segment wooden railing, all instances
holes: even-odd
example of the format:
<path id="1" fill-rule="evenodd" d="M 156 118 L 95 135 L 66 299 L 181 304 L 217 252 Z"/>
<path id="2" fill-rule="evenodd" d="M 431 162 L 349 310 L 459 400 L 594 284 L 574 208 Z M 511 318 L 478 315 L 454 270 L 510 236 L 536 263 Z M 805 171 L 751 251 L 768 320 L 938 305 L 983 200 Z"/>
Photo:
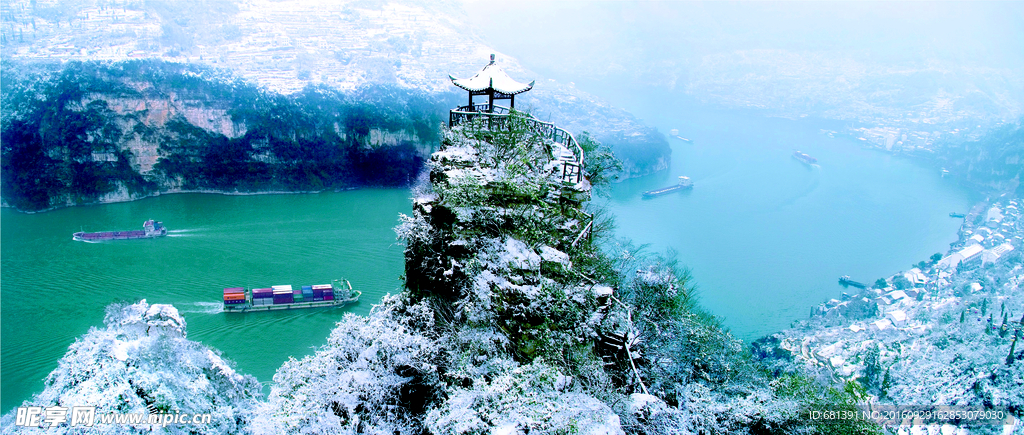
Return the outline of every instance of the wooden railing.
<path id="1" fill-rule="evenodd" d="M 530 129 L 541 136 L 565 147 L 573 153 L 572 161 L 564 161 L 562 177 L 564 183 L 575 184 L 581 182 L 584 165 L 584 151 L 571 133 L 556 126 L 552 123 L 541 121 L 530 115 L 519 113 L 523 120 L 528 124 Z M 487 117 L 489 129 L 502 124 L 511 116 L 511 109 L 502 106 L 483 104 L 462 106 L 450 111 L 449 128 L 477 117 Z"/>

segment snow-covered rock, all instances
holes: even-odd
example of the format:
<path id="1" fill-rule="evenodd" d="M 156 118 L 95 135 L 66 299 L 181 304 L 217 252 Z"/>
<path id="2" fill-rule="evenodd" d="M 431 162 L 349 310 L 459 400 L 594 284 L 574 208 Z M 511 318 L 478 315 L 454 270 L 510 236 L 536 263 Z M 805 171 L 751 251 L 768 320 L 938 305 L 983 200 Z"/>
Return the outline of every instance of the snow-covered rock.
<path id="1" fill-rule="evenodd" d="M 213 350 L 185 338 L 185 321 L 173 306 L 156 304 L 150 305 L 143 301 L 133 304 L 115 304 L 108 308 L 104 328 L 94 328 L 69 347 L 68 351 L 45 381 L 45 389 L 26 402 L 24 406 L 60 407 L 94 406 L 97 414 L 117 413 L 164 414 L 212 414 L 210 424 L 157 426 L 153 428 L 146 424 L 134 426 L 137 430 L 148 431 L 154 429 L 175 433 L 234 434 L 246 429 L 253 409 L 261 396 L 260 386 L 254 377 L 239 374 Z M 126 433 L 132 426 L 99 423 L 88 429 L 90 433 Z M 35 429 L 13 426 L 14 411 L 0 421 L 6 433 L 42 433 Z M 71 427 L 67 423 L 46 429 L 47 434 L 83 433 L 83 427 Z"/>

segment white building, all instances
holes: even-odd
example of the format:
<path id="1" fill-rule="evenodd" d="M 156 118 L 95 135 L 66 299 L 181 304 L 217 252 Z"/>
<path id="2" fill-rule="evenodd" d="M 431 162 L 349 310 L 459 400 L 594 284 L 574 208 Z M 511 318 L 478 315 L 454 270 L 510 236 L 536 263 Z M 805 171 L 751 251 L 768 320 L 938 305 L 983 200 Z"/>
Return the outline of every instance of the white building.
<path id="1" fill-rule="evenodd" d="M 902 327 L 906 325 L 908 318 L 906 314 L 903 310 L 895 310 L 887 313 L 887 318 L 897 327 Z"/>
<path id="2" fill-rule="evenodd" d="M 1013 246 L 1009 243 L 1004 243 L 991 249 L 983 251 L 982 256 L 982 260 L 983 264 L 994 263 L 1006 258 L 1008 254 L 1014 250 Z"/>
<path id="3" fill-rule="evenodd" d="M 956 268 L 961 263 L 970 263 L 981 259 L 980 255 L 984 249 L 981 245 L 977 244 L 965 247 L 965 248 L 942 259 L 936 265 L 941 268 Z"/>
<path id="4" fill-rule="evenodd" d="M 920 269 L 915 267 L 909 271 L 904 274 L 905 278 L 909 281 L 914 285 L 922 285 L 927 284 L 928 280 L 926 276 Z"/>
<path id="5" fill-rule="evenodd" d="M 990 209 L 989 209 L 986 215 L 986 226 L 992 228 L 996 228 L 1002 223 L 1003 217 L 1001 210 L 997 207 L 994 206 Z"/>
<path id="6" fill-rule="evenodd" d="M 888 329 L 892 327 L 892 322 L 888 319 L 883 319 L 876 321 L 871 324 L 874 329 L 878 331 L 882 331 Z"/>
<path id="7" fill-rule="evenodd" d="M 910 297 L 904 291 L 900 290 L 896 290 L 887 294 L 886 296 L 890 301 L 895 302 L 906 299 Z"/>

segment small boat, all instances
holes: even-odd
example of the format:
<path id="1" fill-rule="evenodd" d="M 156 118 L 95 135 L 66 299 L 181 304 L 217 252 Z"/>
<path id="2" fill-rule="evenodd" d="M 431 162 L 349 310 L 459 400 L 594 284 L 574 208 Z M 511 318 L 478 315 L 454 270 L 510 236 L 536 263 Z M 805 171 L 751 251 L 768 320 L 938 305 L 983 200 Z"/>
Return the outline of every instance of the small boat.
<path id="1" fill-rule="evenodd" d="M 345 279 L 339 279 L 327 284 L 301 286 L 300 289 L 295 289 L 290 285 L 281 285 L 264 288 L 255 288 L 247 290 L 242 287 L 225 288 L 223 295 L 223 308 L 225 312 L 269 311 L 326 307 L 338 307 L 359 301 L 362 292 L 353 289 L 349 281 Z"/>
<path id="2" fill-rule="evenodd" d="M 817 159 L 799 151 L 794 151 L 793 157 L 802 162 L 809 165 L 813 165 L 817 163 Z"/>
<path id="3" fill-rule="evenodd" d="M 964 218 L 966 217 L 965 214 L 953 212 L 949 213 L 949 216 L 953 218 Z"/>
<path id="4" fill-rule="evenodd" d="M 95 233 L 77 232 L 73 233 L 73 240 L 80 241 L 98 241 L 139 239 L 161 237 L 167 235 L 167 230 L 162 223 L 152 220 L 146 220 L 143 225 L 143 230 L 123 231 L 93 232 Z"/>
<path id="5" fill-rule="evenodd" d="M 675 138 L 676 138 L 685 142 L 692 142 L 691 140 L 683 137 L 679 135 L 679 130 L 677 129 L 671 129 L 670 131 L 670 135 Z"/>
<path id="6" fill-rule="evenodd" d="M 650 198 L 661 195 L 681 190 L 689 189 L 693 187 L 693 183 L 690 181 L 689 177 L 683 176 L 679 176 L 679 183 L 676 185 L 654 190 L 643 192 L 643 198 Z"/>

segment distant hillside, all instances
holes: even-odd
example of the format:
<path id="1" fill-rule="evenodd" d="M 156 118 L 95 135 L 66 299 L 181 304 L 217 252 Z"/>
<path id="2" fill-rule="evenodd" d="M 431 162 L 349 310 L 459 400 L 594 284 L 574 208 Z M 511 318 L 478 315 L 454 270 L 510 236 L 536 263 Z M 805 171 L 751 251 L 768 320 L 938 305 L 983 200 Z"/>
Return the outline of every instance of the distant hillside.
<path id="1" fill-rule="evenodd" d="M 949 171 L 950 175 L 957 178 L 970 185 L 984 190 L 1009 191 L 1016 190 L 1018 197 L 1024 197 L 1024 191 L 1021 187 L 1021 176 L 1024 169 L 1024 120 L 998 127 L 984 134 L 976 140 L 966 140 L 950 137 L 938 143 L 933 154 L 924 156 Z"/>
<path id="2" fill-rule="evenodd" d="M 400 2 L 363 0 L 346 2 L 245 0 L 128 1 L 84 0 L 71 2 L 52 0 L 13 0 L 0 5 L 0 52 L 3 58 L 24 61 L 48 60 L 119 61 L 145 58 L 211 66 L 227 70 L 266 89 L 287 95 L 304 91 L 309 86 L 350 92 L 370 86 L 387 86 L 407 92 L 425 92 L 440 98 L 454 90 L 447 76 L 470 77 L 486 64 L 489 53 L 497 53 L 498 61 L 511 76 L 523 81 L 538 80 L 536 88 L 517 99 L 518 105 L 577 134 L 585 131 L 615 149 L 625 164 L 627 177 L 667 169 L 671 151 L 664 136 L 627 113 L 569 85 L 546 79 L 522 67 L 516 60 L 493 49 L 471 30 L 473 26 L 457 2 L 404 1 Z M 634 160 L 635 156 L 650 156 L 645 160 Z"/>
<path id="3" fill-rule="evenodd" d="M 369 86 L 347 93 L 315 86 L 288 96 L 273 93 L 211 68 L 146 60 L 112 64 L 74 61 L 59 68 L 3 64 L 2 170 L 3 203 L 31 212 L 60 206 L 131 199 L 157 193 L 191 190 L 234 192 L 287 191 L 313 191 L 368 185 L 405 186 L 417 175 L 427 154 L 436 147 L 442 116 L 448 104 L 417 91 L 382 85 Z"/>

